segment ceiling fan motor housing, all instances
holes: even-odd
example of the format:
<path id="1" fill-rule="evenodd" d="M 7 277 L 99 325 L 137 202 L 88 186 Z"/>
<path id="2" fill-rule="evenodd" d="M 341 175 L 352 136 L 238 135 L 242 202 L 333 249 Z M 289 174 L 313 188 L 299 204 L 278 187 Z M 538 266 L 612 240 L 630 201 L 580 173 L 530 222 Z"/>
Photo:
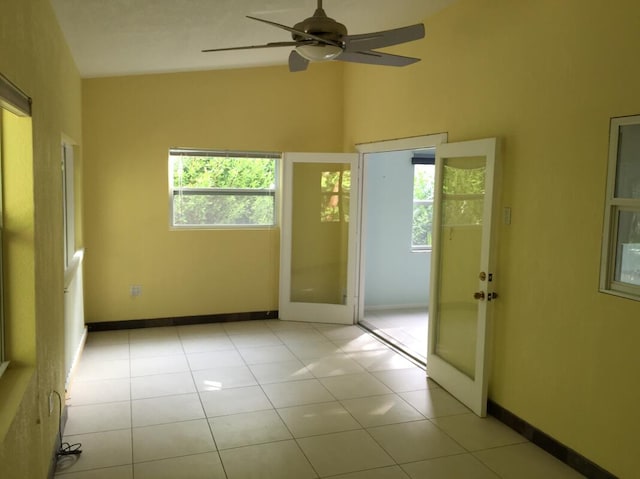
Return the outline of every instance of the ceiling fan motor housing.
<path id="1" fill-rule="evenodd" d="M 346 27 L 332 18 L 328 17 L 322 8 L 318 8 L 312 17 L 307 18 L 301 22 L 297 23 L 294 27 L 294 29 L 318 36 L 331 42 L 343 44 L 343 37 L 347 36 L 348 32 Z M 303 37 L 294 33 L 292 35 L 294 41 L 300 41 L 307 40 Z"/>

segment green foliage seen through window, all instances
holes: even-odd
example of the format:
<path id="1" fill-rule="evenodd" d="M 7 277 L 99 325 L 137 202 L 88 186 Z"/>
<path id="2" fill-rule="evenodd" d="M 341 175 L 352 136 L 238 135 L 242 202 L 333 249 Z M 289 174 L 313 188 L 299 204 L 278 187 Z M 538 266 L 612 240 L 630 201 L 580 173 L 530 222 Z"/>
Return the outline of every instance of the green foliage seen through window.
<path id="1" fill-rule="evenodd" d="M 272 158 L 250 158 L 238 156 L 189 156 L 182 154 L 170 155 L 172 191 L 173 226 L 208 226 L 273 225 L 275 221 L 275 200 L 276 160 Z"/>

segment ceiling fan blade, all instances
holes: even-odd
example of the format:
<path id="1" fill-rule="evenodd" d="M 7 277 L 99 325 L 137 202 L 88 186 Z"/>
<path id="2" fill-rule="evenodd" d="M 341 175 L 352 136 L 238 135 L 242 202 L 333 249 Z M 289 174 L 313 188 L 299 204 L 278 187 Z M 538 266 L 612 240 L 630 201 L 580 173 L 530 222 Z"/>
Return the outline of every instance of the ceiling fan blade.
<path id="1" fill-rule="evenodd" d="M 351 62 L 377 65 L 394 66 L 398 67 L 405 66 L 421 61 L 419 58 L 408 57 L 383 53 L 374 51 L 345 51 L 335 59 L 338 61 Z"/>
<path id="2" fill-rule="evenodd" d="M 296 50 L 292 50 L 289 56 L 289 71 L 294 72 L 305 71 L 309 65 L 309 61 L 300 55 Z"/>
<path id="3" fill-rule="evenodd" d="M 421 39 L 425 37 L 425 29 L 423 23 L 385 31 L 367 33 L 369 34 L 350 35 L 345 38 L 345 51 L 363 51 L 376 49 Z"/>
<path id="4" fill-rule="evenodd" d="M 227 51 L 244 50 L 255 49 L 268 48 L 285 47 L 296 46 L 300 43 L 292 41 L 290 42 L 274 42 L 262 45 L 257 45 L 237 47 L 232 47 L 212 49 L 205 49 L 201 52 L 216 52 Z"/>
<path id="5" fill-rule="evenodd" d="M 247 16 L 247 18 L 268 24 L 285 30 L 310 40 L 314 40 L 320 42 L 324 44 L 338 46 L 342 48 L 342 45 L 338 42 L 331 41 L 323 38 L 319 36 L 295 29 L 291 27 L 255 17 Z"/>

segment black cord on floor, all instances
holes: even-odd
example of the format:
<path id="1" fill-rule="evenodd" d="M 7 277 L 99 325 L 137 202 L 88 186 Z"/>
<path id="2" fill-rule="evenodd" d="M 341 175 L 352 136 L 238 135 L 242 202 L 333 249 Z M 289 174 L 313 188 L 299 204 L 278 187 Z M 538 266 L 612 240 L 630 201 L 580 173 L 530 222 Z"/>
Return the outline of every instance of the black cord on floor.
<path id="1" fill-rule="evenodd" d="M 56 454 L 58 461 L 65 456 L 79 456 L 82 452 L 81 447 L 82 447 L 81 443 L 71 444 L 67 442 L 63 442 L 62 429 L 62 399 L 59 393 L 54 390 L 53 393 L 57 396 L 58 400 L 59 411 L 58 422 L 58 434 L 60 446 Z"/>

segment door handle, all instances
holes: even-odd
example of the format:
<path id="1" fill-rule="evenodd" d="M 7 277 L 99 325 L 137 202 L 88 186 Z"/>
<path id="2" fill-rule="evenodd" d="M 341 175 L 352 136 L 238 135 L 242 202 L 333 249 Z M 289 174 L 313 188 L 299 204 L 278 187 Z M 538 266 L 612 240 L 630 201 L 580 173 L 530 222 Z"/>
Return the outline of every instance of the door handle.
<path id="1" fill-rule="evenodd" d="M 484 300 L 486 297 L 487 301 L 495 300 L 498 296 L 498 294 L 494 292 L 489 293 L 485 295 L 485 291 L 478 291 L 480 292 L 475 292 L 473 296 L 475 300 Z"/>

